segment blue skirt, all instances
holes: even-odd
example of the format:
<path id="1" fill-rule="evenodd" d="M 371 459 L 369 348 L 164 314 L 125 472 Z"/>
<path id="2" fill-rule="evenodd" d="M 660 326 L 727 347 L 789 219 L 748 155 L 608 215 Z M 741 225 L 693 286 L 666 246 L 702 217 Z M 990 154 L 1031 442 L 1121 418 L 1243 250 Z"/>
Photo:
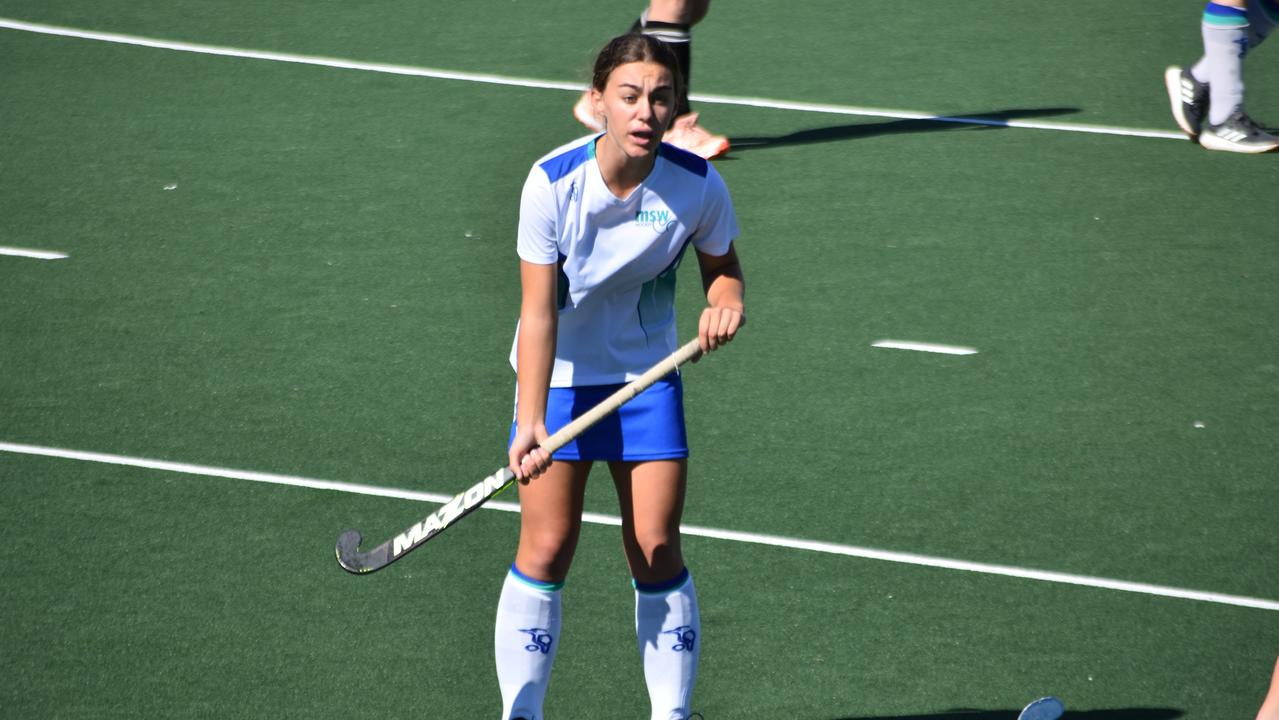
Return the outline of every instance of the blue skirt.
<path id="1" fill-rule="evenodd" d="M 620 461 L 634 461 L 687 458 L 689 454 L 684 418 L 682 381 L 677 373 L 670 373 L 558 450 L 553 457 L 558 460 Z M 626 384 L 615 384 L 549 389 L 546 423 L 548 432 L 553 434 L 577 417 L 585 413 Z M 508 441 L 508 449 L 517 427 L 513 420 Z"/>

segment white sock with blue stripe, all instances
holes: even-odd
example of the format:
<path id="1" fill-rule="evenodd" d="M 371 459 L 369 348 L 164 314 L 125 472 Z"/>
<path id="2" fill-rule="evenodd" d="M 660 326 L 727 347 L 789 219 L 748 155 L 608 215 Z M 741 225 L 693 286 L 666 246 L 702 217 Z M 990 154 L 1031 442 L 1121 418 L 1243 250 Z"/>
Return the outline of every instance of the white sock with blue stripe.
<path id="1" fill-rule="evenodd" d="M 543 720 L 542 708 L 559 640 L 561 623 L 561 591 L 563 584 L 540 582 L 521 573 L 513 564 L 504 583 L 498 606 L 495 630 L 495 655 L 498 679 L 503 702 L 502 720 L 521 718 L 528 720 Z"/>
<path id="2" fill-rule="evenodd" d="M 670 581 L 656 585 L 647 585 L 636 582 L 636 634 L 652 708 L 651 720 L 683 720 L 689 716 L 692 693 L 696 677 L 701 646 L 701 626 L 694 585 L 689 572 L 685 569 Z"/>
<path id="3" fill-rule="evenodd" d="M 1221 124 L 1238 108 L 1242 106 L 1244 97 L 1243 60 L 1249 48 L 1250 25 L 1247 11 L 1209 1 L 1204 10 L 1202 24 L 1204 55 L 1191 71 L 1196 80 L 1208 83 L 1210 93 L 1208 122 L 1213 125 Z"/>

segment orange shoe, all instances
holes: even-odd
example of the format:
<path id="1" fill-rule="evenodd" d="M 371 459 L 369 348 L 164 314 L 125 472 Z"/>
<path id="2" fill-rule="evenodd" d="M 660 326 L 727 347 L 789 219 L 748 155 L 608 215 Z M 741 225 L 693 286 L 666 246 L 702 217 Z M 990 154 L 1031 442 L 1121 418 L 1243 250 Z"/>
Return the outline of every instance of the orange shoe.
<path id="1" fill-rule="evenodd" d="M 730 148 L 730 142 L 725 136 L 714 135 L 697 124 L 698 113 L 692 112 L 677 118 L 664 135 L 663 141 L 709 160 L 727 153 Z"/>
<path id="2" fill-rule="evenodd" d="M 595 116 L 591 101 L 591 95 L 589 90 L 583 93 L 573 108 L 573 114 L 576 119 L 594 132 L 601 132 L 605 129 L 599 118 Z"/>

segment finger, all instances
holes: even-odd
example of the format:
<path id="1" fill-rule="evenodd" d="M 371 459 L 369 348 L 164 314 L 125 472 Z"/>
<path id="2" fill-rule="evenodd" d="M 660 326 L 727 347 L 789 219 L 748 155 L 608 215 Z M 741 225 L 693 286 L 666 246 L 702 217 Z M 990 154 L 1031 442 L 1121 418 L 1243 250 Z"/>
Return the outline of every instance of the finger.
<path id="1" fill-rule="evenodd" d="M 726 343 L 734 339 L 737 332 L 740 327 L 741 315 L 739 312 L 733 312 L 729 315 L 727 327 L 725 328 Z"/>
<path id="2" fill-rule="evenodd" d="M 718 335 L 717 338 L 720 345 L 724 344 L 730 341 L 732 338 L 735 314 L 732 310 L 723 310 L 719 315 Z"/>
<path id="3" fill-rule="evenodd" d="M 522 479 L 521 459 L 519 453 L 513 448 L 508 451 L 508 467 L 515 475 L 517 479 Z"/>
<path id="4" fill-rule="evenodd" d="M 709 307 L 701 315 L 699 319 L 698 334 L 698 339 L 700 348 L 703 354 L 709 352 L 714 348 L 711 344 L 710 331 L 710 326 L 711 320 Z"/>
<path id="5" fill-rule="evenodd" d="M 551 464 L 551 456 L 543 449 L 539 447 L 534 449 L 522 458 L 521 463 L 522 468 L 529 479 L 535 478 L 541 475 L 548 469 Z"/>
<path id="6" fill-rule="evenodd" d="M 531 453 L 524 456 L 521 460 L 521 471 L 523 475 L 523 482 L 527 482 L 537 477 L 539 473 L 535 459 Z"/>

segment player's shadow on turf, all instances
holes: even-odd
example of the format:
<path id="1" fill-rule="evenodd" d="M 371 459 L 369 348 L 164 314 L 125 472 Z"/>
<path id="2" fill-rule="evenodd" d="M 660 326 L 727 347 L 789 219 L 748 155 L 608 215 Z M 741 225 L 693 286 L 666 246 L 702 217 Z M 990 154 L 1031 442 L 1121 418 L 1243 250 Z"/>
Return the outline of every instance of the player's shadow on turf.
<path id="1" fill-rule="evenodd" d="M 1053 108 L 1017 109 L 949 116 L 933 119 L 900 119 L 859 123 L 804 130 L 780 136 L 730 137 L 731 153 L 780 146 L 832 142 L 859 139 L 881 135 L 958 130 L 1007 129 L 1009 121 L 1070 114 L 1080 112 L 1078 108 L 1059 107 Z"/>
<path id="2" fill-rule="evenodd" d="M 1184 716 L 1184 710 L 1172 708 L 1118 708 L 1081 711 L 1067 710 L 1062 716 L 1062 720 L 1173 720 Z M 1020 710 L 956 709 L 937 713 L 900 716 L 846 717 L 833 720 L 1016 720 Z"/>

